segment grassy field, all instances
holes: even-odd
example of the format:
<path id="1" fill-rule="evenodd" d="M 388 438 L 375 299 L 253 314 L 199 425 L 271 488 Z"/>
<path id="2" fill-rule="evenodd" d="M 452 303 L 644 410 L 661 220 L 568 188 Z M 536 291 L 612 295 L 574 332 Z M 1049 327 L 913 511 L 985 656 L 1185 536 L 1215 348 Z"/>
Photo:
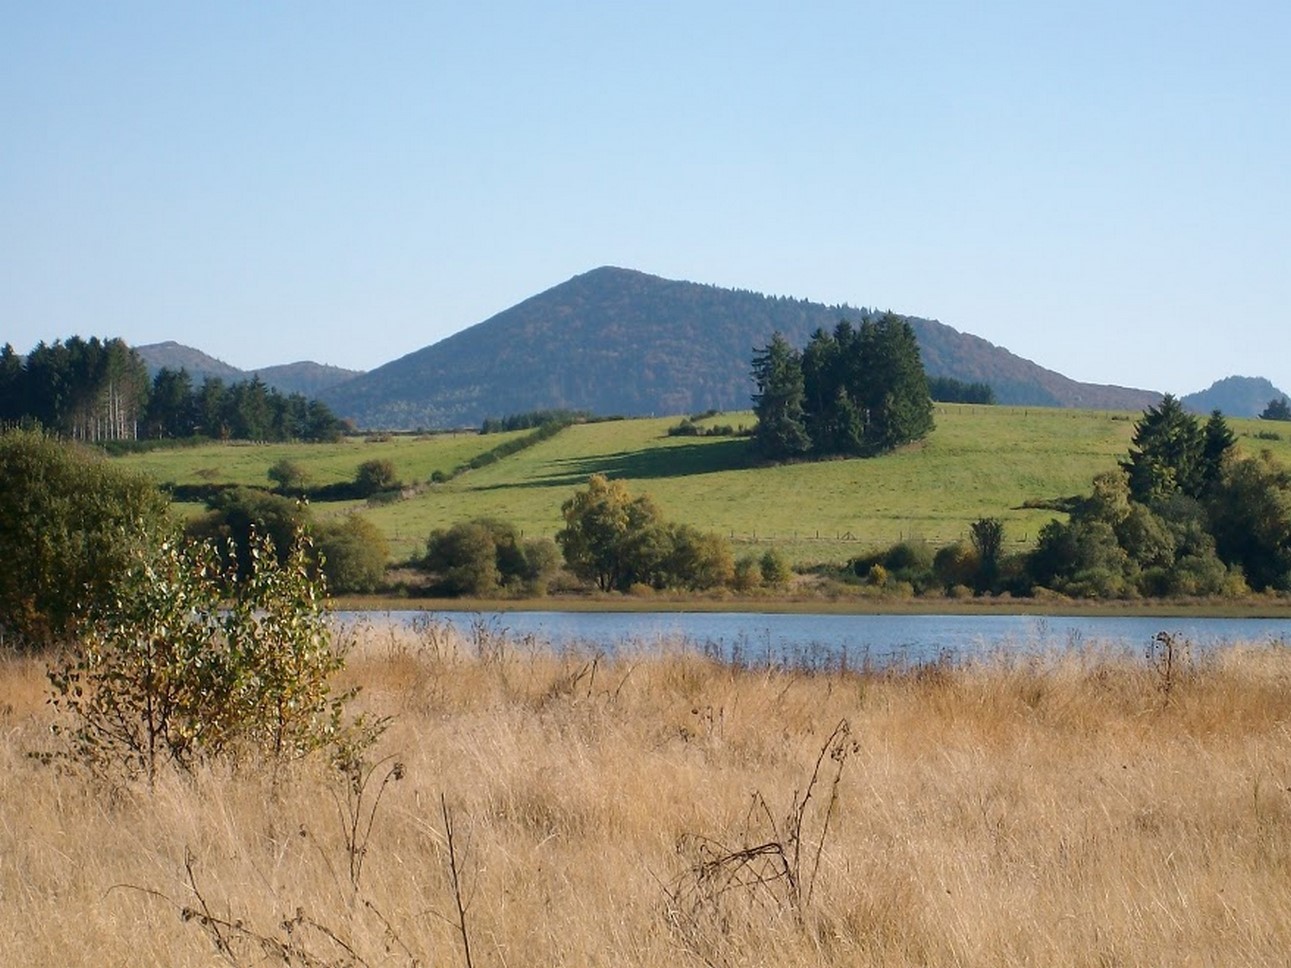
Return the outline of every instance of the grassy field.
<path id="1" fill-rule="evenodd" d="M 28 758 L 51 743 L 39 662 L 11 657 L 0 666 L 0 965 L 343 965 L 884 966 L 1286 965 L 1291 934 L 1291 656 L 1285 648 L 1238 649 L 1164 679 L 1139 658 L 1098 654 L 872 676 L 731 669 L 683 653 L 601 657 L 545 654 L 485 636 L 464 642 L 431 625 L 416 633 L 364 632 L 347 671 L 368 710 L 395 716 L 361 800 L 339 774 L 319 764 L 285 771 L 212 766 L 147 787 L 107 788 Z"/>
<path id="2" fill-rule="evenodd" d="M 751 467 L 743 438 L 667 437 L 666 430 L 677 418 L 620 421 L 574 426 L 543 443 L 400 502 L 370 509 L 367 514 L 390 537 L 397 558 L 420 551 L 430 530 L 486 514 L 512 521 L 528 535 L 552 535 L 561 525 L 560 504 L 594 472 L 626 479 L 634 493 L 650 493 L 668 518 L 731 536 L 740 552 L 780 547 L 795 563 L 840 562 L 865 551 L 911 537 L 942 544 L 965 537 L 970 522 L 985 515 L 1003 518 L 1009 543 L 1027 546 L 1054 512 L 1023 508 L 1025 503 L 1087 493 L 1094 475 L 1113 468 L 1128 449 L 1136 414 L 1049 409 L 943 405 L 937 408 L 937 430 L 925 441 L 881 459 L 832 461 L 769 467 Z M 264 484 L 268 467 L 285 455 L 307 467 L 318 483 L 351 479 L 359 462 L 372 457 L 390 457 L 405 481 L 425 481 L 434 470 L 448 470 L 509 437 L 461 435 L 393 439 L 379 444 L 351 440 L 338 445 L 215 446 L 121 458 L 162 480 L 189 484 L 211 479 Z M 1255 438 L 1270 427 L 1258 421 L 1232 421 L 1242 450 L 1253 453 L 1266 446 L 1291 464 L 1291 430 L 1280 441 Z M 752 414 L 726 414 L 705 423 L 752 423 Z M 317 507 L 319 514 L 349 509 Z"/>

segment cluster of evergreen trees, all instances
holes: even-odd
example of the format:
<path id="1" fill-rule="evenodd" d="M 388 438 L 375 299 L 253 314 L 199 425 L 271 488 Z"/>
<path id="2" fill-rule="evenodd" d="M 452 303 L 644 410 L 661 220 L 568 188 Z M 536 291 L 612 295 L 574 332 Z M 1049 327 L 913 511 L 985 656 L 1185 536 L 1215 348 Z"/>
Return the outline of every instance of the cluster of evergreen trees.
<path id="1" fill-rule="evenodd" d="M 105 340 L 75 337 L 50 344 L 40 343 L 25 359 L 6 344 L 0 351 L 0 424 L 34 423 L 71 438 L 95 442 L 204 436 L 223 439 L 276 440 L 329 440 L 338 438 L 345 426 L 325 405 L 298 394 L 284 395 L 255 378 L 231 384 L 213 378 L 196 387 L 187 371 L 162 369 L 150 380 L 146 364 L 132 348 L 118 338 Z"/>
<path id="2" fill-rule="evenodd" d="M 995 392 L 991 385 L 983 382 L 969 382 L 943 376 L 928 378 L 930 395 L 934 401 L 944 403 L 955 403 L 985 405 L 993 405 L 997 403 Z"/>
<path id="3" fill-rule="evenodd" d="M 832 333 L 817 329 L 803 352 L 796 351 L 779 332 L 753 356 L 752 375 L 756 385 L 754 407 L 758 420 L 753 446 L 762 457 L 776 460 L 807 456 L 871 456 L 924 437 L 933 429 L 932 402 L 914 331 L 907 321 L 889 312 L 876 321 L 867 320 L 858 327 L 847 321 L 840 321 Z"/>
<path id="4" fill-rule="evenodd" d="M 24 360 L 8 343 L 0 351 L 0 421 L 11 424 L 33 420 L 74 439 L 93 441 L 134 439 L 148 401 L 149 381 L 147 368 L 137 354 L 120 339 L 100 340 L 74 337 L 66 342 L 39 343 Z"/>

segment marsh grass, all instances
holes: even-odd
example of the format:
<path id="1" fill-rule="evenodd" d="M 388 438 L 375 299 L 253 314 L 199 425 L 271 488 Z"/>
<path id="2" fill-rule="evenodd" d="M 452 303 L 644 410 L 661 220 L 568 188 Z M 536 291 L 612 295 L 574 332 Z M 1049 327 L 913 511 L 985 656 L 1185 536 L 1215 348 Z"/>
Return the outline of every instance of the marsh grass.
<path id="1" fill-rule="evenodd" d="M 1141 655 L 1085 653 L 869 674 L 729 667 L 665 645 L 641 654 L 557 653 L 481 626 L 462 638 L 431 621 L 412 631 L 360 630 L 346 671 L 372 712 L 392 715 L 362 801 L 346 801 L 349 778 L 318 764 L 281 775 L 219 765 L 110 794 L 75 773 L 44 767 L 26 755 L 49 741 L 40 662 L 10 657 L 0 673 L 0 964 L 285 964 L 261 939 L 292 940 L 322 964 L 464 965 L 461 901 L 474 965 L 1284 965 L 1291 946 L 1291 654 L 1283 647 L 1237 648 L 1174 668 L 1167 698 L 1160 669 Z M 734 852 L 787 839 L 788 825 L 841 721 L 850 745 L 835 787 L 828 755 L 802 828 L 813 883 L 792 902 L 773 882 L 748 881 L 678 919 L 678 887 L 695 881 L 696 842 Z M 239 929 L 223 959 L 198 915 L 204 904 L 212 917 Z M 387 758 L 402 765 L 401 780 L 382 786 Z M 455 831 L 454 860 L 447 849 L 446 813 Z M 361 840 L 361 874 L 350 866 Z"/>

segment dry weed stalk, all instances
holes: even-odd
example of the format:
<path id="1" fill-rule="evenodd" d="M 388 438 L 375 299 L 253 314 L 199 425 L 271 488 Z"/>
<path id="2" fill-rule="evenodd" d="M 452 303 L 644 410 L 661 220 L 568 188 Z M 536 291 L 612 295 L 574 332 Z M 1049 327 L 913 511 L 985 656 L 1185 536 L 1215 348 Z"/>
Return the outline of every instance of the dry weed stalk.
<path id="1" fill-rule="evenodd" d="M 688 949 L 711 965 L 721 937 L 733 930 L 741 904 L 774 916 L 787 912 L 801 929 L 810 905 L 830 827 L 838 805 L 840 782 L 849 757 L 860 750 L 852 736 L 850 721 L 843 719 L 836 725 L 818 753 L 804 789 L 794 792 L 786 818 L 779 823 L 762 792 L 754 792 L 735 847 L 704 835 L 687 835 L 678 846 L 679 853 L 692 855 L 689 865 L 666 889 L 666 918 Z M 823 800 L 816 794 L 823 781 L 829 785 Z M 751 919 L 754 912 L 745 908 L 744 919 Z"/>

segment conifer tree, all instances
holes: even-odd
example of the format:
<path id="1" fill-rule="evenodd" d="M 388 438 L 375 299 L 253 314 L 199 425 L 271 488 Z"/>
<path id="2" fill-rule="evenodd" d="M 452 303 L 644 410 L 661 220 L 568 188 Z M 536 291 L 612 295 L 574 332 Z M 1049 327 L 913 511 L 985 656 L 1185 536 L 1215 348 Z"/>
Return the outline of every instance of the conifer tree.
<path id="1" fill-rule="evenodd" d="M 768 345 L 754 353 L 752 375 L 755 383 L 754 408 L 758 421 L 754 439 L 755 446 L 761 455 L 770 459 L 784 459 L 801 455 L 810 448 L 810 440 L 805 428 L 803 373 L 800 354 L 792 348 L 782 334 L 776 332 Z"/>

